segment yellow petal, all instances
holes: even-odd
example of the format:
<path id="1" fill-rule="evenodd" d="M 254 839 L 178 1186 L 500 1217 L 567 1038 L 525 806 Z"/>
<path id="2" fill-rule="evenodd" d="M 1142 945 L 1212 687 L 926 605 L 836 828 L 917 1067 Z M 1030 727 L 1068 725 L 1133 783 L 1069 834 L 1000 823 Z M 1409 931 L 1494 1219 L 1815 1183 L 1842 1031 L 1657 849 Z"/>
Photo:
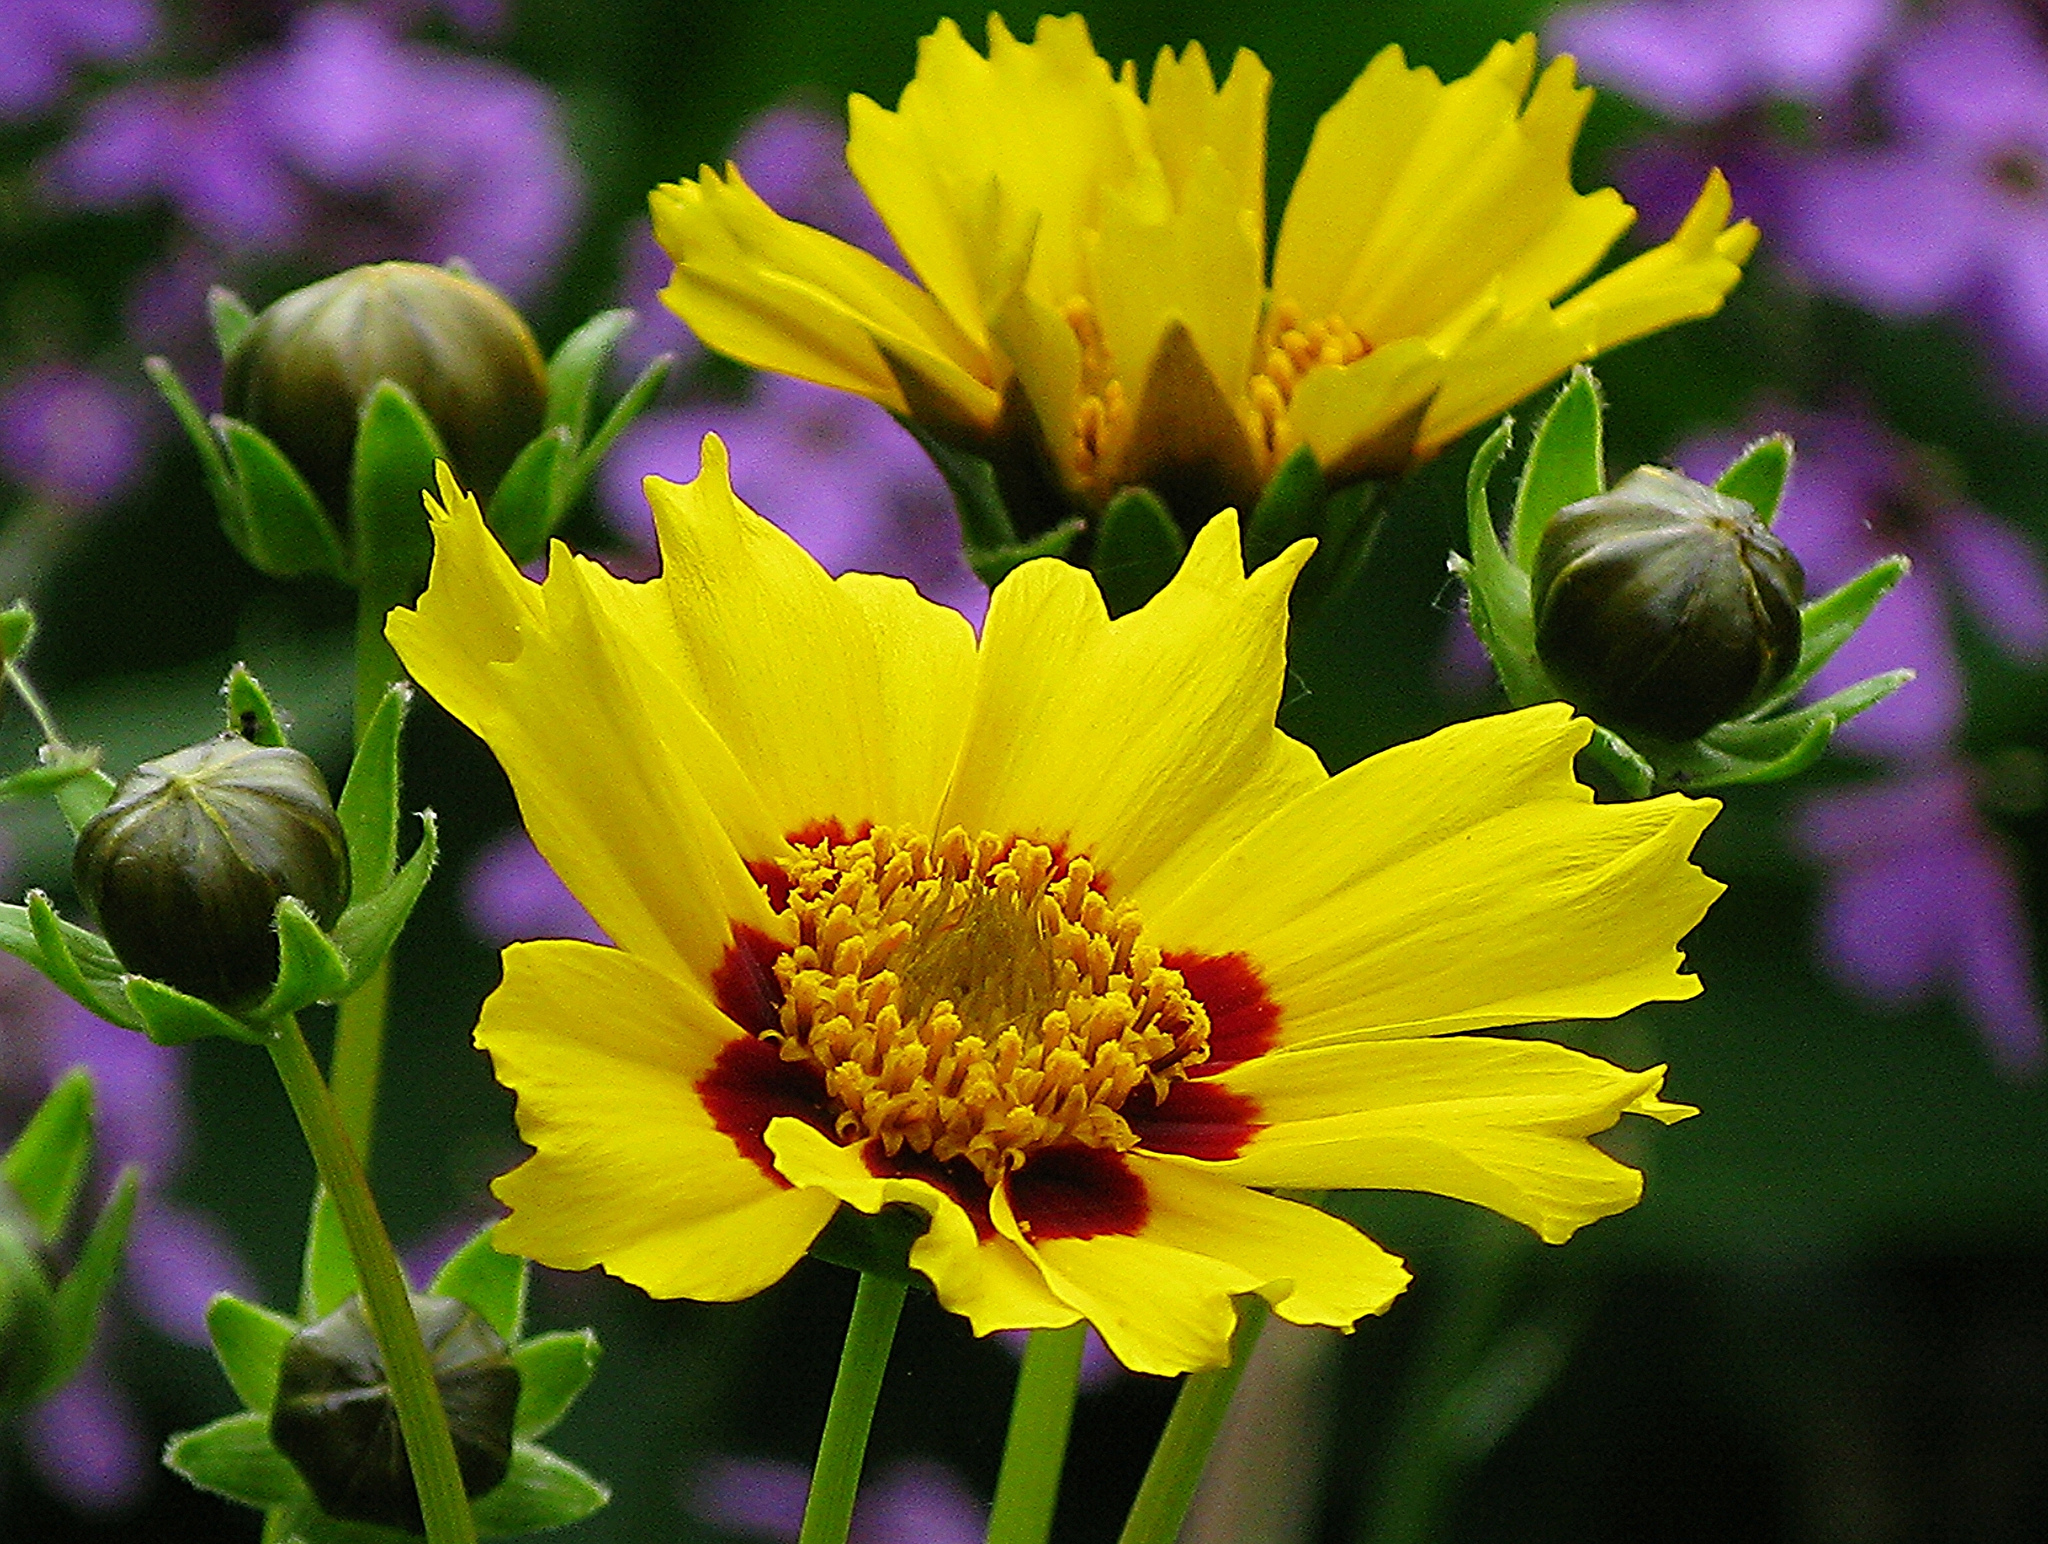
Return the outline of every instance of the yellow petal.
<path id="1" fill-rule="evenodd" d="M 1343 479 L 1397 473 L 1407 467 L 1419 426 L 1446 378 L 1449 362 L 1432 341 L 1408 337 L 1376 350 L 1351 366 L 1314 368 L 1301 380 L 1287 413 L 1299 441 L 1309 447 L 1328 478 Z"/>
<path id="2" fill-rule="evenodd" d="M 1350 1328 L 1359 1317 L 1384 1311 L 1409 1280 L 1400 1262 L 1349 1225 L 1316 1209 L 1258 1193 L 1194 1167 L 1132 1153 L 1124 1159 L 1144 1190 L 1144 1218 L 1136 1232 L 1079 1238 L 1032 1238 L 1013 1211 L 1006 1191 L 998 1191 L 991 1209 L 999 1231 L 1040 1264 L 1053 1291 L 1084 1314 L 1119 1360 L 1135 1371 L 1167 1375 L 1225 1365 L 1236 1320 L 1232 1297 L 1260 1292 L 1290 1321 Z"/>
<path id="3" fill-rule="evenodd" d="M 1271 76 L 1255 55 L 1242 48 L 1235 54 L 1227 81 L 1217 89 L 1203 46 L 1191 42 L 1179 57 L 1163 47 L 1155 60 L 1146 103 L 1152 141 L 1170 190 L 1179 199 L 1204 151 L 1214 152 L 1228 175 L 1234 205 L 1248 212 L 1262 250 L 1265 230 L 1266 122 Z"/>
<path id="4" fill-rule="evenodd" d="M 652 609 L 657 587 L 626 583 L 557 547 L 545 588 L 519 574 L 485 527 L 477 505 L 449 481 L 443 483 L 444 504 L 430 505 L 436 549 L 429 585 L 414 609 L 391 612 L 386 631 L 414 679 L 491 746 L 512 782 L 526 824 L 541 852 L 611 938 L 623 946 L 702 974 L 722 960 L 735 918 L 772 931 L 778 925 L 742 864 L 735 845 L 779 841 L 749 780 L 674 684 L 673 638 Z"/>
<path id="5" fill-rule="evenodd" d="M 1712 172 L 1678 232 L 1667 242 L 1635 258 L 1576 294 L 1559 307 L 1560 320 L 1568 327 L 1583 318 L 1593 329 L 1601 351 L 1681 321 L 1713 314 L 1740 277 L 1741 266 L 1755 246 L 1758 231 L 1748 220 L 1729 224 L 1733 195 L 1719 170 Z"/>
<path id="6" fill-rule="evenodd" d="M 953 766 L 971 699 L 976 670 L 972 629 L 958 613 L 924 600 L 905 582 L 860 574 L 833 581 L 795 542 L 732 495 L 723 445 L 707 436 L 701 475 L 690 485 L 648 481 L 665 568 L 660 582 L 667 609 L 657 628 L 681 663 L 681 691 L 713 727 L 735 763 L 746 768 L 779 835 L 836 817 L 849 831 L 864 820 L 928 828 Z"/>
<path id="7" fill-rule="evenodd" d="M 782 1188 L 713 1124 L 696 1086 L 722 1050 L 741 1033 L 692 980 L 670 975 L 629 954 L 577 942 L 518 944 L 506 951 L 504 982 L 486 1002 L 476 1034 L 503 1083 L 517 1091 L 519 1131 L 536 1153 L 493 1187 L 513 1214 L 496 1230 L 499 1246 L 564 1270 L 598 1265 L 655 1296 L 731 1300 L 751 1295 L 784 1275 L 832 1214 L 831 1197 Z"/>
<path id="8" fill-rule="evenodd" d="M 945 403 L 959 424 L 985 430 L 994 424 L 997 405 L 996 367 L 981 345 L 979 326 L 969 333 L 927 294 L 874 257 L 833 237 L 779 216 L 746 186 L 736 169 L 723 178 L 706 167 L 697 180 L 663 185 L 649 195 L 656 237 L 677 265 L 662 299 L 710 346 L 748 363 L 864 395 L 899 413 L 907 407 L 894 370 L 913 369 L 929 397 Z"/>
<path id="9" fill-rule="evenodd" d="M 1475 328 L 1448 355 L 1442 382 L 1423 419 L 1415 450 L 1417 460 L 1427 459 L 1476 424 L 1488 422 L 1570 368 L 1600 352 L 1598 333 L 1593 317 L 1537 305 L 1511 318 L 1491 303 Z"/>
<path id="10" fill-rule="evenodd" d="M 1052 1294 L 1036 1264 L 1001 1236 L 977 1238 L 973 1222 L 958 1203 L 930 1183 L 908 1177 L 877 1177 L 862 1159 L 862 1148 L 841 1146 L 809 1125 L 784 1117 L 770 1123 L 766 1137 L 779 1171 L 795 1185 L 816 1187 L 871 1215 L 892 1202 L 913 1206 L 931 1219 L 929 1228 L 912 1246 L 909 1263 L 929 1279 L 943 1307 L 968 1319 L 976 1335 L 1009 1329 L 1056 1328 L 1076 1323 L 1080 1314 Z"/>
<path id="11" fill-rule="evenodd" d="M 1624 1112 L 1645 1113 L 1668 1123 L 1697 1112 L 1656 1098 L 1665 1069 L 1634 1073 L 1549 1042 L 1457 1038 L 1338 1045 L 1270 1054 L 1221 1073 L 1217 1081 L 1255 1101 L 1267 1126 L 1238 1159 L 1207 1166 L 1224 1177 L 1261 1186 L 1415 1190 L 1447 1195 L 1486 1206 L 1525 1224 L 1550 1243 L 1560 1243 L 1587 1222 L 1625 1210 L 1640 1198 L 1643 1177 L 1585 1140 L 1612 1127 Z"/>
<path id="12" fill-rule="evenodd" d="M 1722 888 L 1688 863 L 1687 854 L 1719 805 L 1675 795 L 1638 803 L 1597 806 L 1571 775 L 1571 759 L 1590 729 L 1560 704 L 1464 723 L 1364 761 L 1299 798 L 1248 835 L 1167 905 L 1148 910 L 1149 932 L 1165 947 L 1248 957 L 1281 1010 L 1282 1043 L 1297 1045 L 1323 1038 L 1390 1038 L 1549 1019 L 1611 1016 L 1645 1001 L 1685 998 L 1699 990 L 1675 946 Z"/>
<path id="13" fill-rule="evenodd" d="M 1262 776 L 1294 774 L 1301 763 L 1275 751 L 1273 719 L 1283 681 L 1286 595 L 1310 548 L 1300 543 L 1249 578 L 1243 576 L 1235 516 L 1224 515 L 1199 532 L 1178 575 L 1149 605 L 1112 623 L 1091 577 L 1053 560 L 1026 564 L 996 588 L 984 627 L 978 689 L 955 780 L 939 824 L 1041 836 L 1089 853 L 1119 886 L 1135 887 L 1185 849 L 1192 836 Z"/>

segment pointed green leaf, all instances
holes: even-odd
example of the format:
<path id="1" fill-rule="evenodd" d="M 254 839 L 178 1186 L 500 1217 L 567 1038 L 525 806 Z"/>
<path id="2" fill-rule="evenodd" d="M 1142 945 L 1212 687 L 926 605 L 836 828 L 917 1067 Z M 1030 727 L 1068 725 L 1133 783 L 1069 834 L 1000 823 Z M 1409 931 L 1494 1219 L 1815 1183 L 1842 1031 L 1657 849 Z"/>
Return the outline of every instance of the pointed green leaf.
<path id="1" fill-rule="evenodd" d="M 45 1245 L 54 1243 L 65 1230 L 90 1159 L 93 1136 L 93 1085 L 88 1071 L 76 1067 L 60 1078 L 0 1162 L 0 1173 L 31 1216 Z"/>
<path id="2" fill-rule="evenodd" d="M 553 527 L 557 492 L 570 451 L 570 430 L 559 426 L 544 432 L 523 448 L 491 496 L 486 513 L 487 524 L 516 564 L 529 563 L 543 551 Z"/>
<path id="3" fill-rule="evenodd" d="M 1877 604 L 1911 571 L 1908 559 L 1897 555 L 1884 559 L 1835 590 L 1801 609 L 1801 654 L 1797 665 L 1758 716 L 1793 698 L 1865 622 Z"/>
<path id="4" fill-rule="evenodd" d="M 273 705 L 260 683 L 242 662 L 232 667 L 223 689 L 229 730 L 256 745 L 277 747 L 286 746 L 288 742 Z"/>
<path id="5" fill-rule="evenodd" d="M 21 1227 L 10 1217 L 0 1215 L 0 1348 L 0 1417 L 13 1407 L 34 1401 L 45 1392 L 58 1338 L 54 1295 L 45 1270 Z"/>
<path id="6" fill-rule="evenodd" d="M 548 398 L 544 423 L 549 428 L 566 427 L 573 443 L 581 443 L 585 437 L 597 385 L 617 343 L 638 320 L 634 311 L 622 308 L 597 313 L 567 337 L 547 363 Z"/>
<path id="7" fill-rule="evenodd" d="M 309 1220 L 302 1266 L 300 1317 L 309 1322 L 331 1313 L 360 1288 L 338 1212 L 329 1194 L 322 1188 L 316 1191 Z"/>
<path id="8" fill-rule="evenodd" d="M 1509 545 L 1515 564 L 1525 572 L 1532 570 L 1538 542 L 1556 512 L 1566 505 L 1602 492 L 1605 486 L 1602 411 L 1598 385 L 1590 369 L 1577 365 L 1538 425 L 1517 492 Z"/>
<path id="9" fill-rule="evenodd" d="M 1720 728 L 1680 751 L 1659 767 L 1662 786 L 1692 790 L 1757 784 L 1785 779 L 1809 768 L 1824 752 L 1837 722 L 1831 715 L 1821 714 L 1779 720 L 1767 725 L 1740 726 L 1750 731 L 1739 752 L 1723 748 Z"/>
<path id="10" fill-rule="evenodd" d="M 211 1037 L 229 1038 L 252 1044 L 265 1044 L 266 1032 L 211 1005 L 149 978 L 134 976 L 125 978 L 125 991 L 131 1016 L 137 1018 L 143 1031 L 158 1044 L 173 1045 Z"/>
<path id="11" fill-rule="evenodd" d="M 212 422 L 225 445 L 240 488 L 247 525 L 239 545 L 251 564 L 272 577 L 300 577 L 319 574 L 340 578 L 348 572 L 343 543 L 323 505 L 298 470 L 268 437 L 236 419 L 217 414 Z"/>
<path id="12" fill-rule="evenodd" d="M 504 1482 L 473 1502 L 473 1513 L 479 1532 L 486 1537 L 521 1533 L 564 1526 L 590 1516 L 609 1501 L 609 1488 L 561 1456 L 527 1442 L 516 1443 L 510 1470 Z"/>
<path id="13" fill-rule="evenodd" d="M 73 750 L 67 748 L 41 766 L 28 768 L 0 779 L 0 800 L 62 794 L 67 785 L 80 780 L 105 782 L 110 799 L 112 782 L 98 774 L 97 749 Z"/>
<path id="14" fill-rule="evenodd" d="M 966 549 L 965 556 L 970 567 L 981 581 L 992 588 L 1010 573 L 1025 563 L 1041 557 L 1065 558 L 1085 529 L 1085 523 L 1076 517 L 1030 541 L 993 549 Z"/>
<path id="15" fill-rule="evenodd" d="M 1300 538 L 1316 534 L 1319 513 L 1329 493 L 1314 453 L 1304 444 L 1288 456 L 1275 471 L 1262 492 L 1244 532 L 1244 556 L 1248 571 L 1263 565 Z"/>
<path id="16" fill-rule="evenodd" d="M 18 602 L 0 612 L 0 664 L 11 664 L 23 658 L 32 643 L 35 630 L 35 622 L 32 610 L 25 604 Z"/>
<path id="17" fill-rule="evenodd" d="M 217 1359 L 236 1394 L 250 1411 L 268 1412 L 275 1398 L 283 1352 L 290 1339 L 301 1327 L 296 1321 L 272 1310 L 223 1293 L 210 1302 L 205 1319 Z"/>
<path id="18" fill-rule="evenodd" d="M 586 1329 L 540 1335 L 515 1347 L 510 1355 L 522 1378 L 515 1422 L 515 1433 L 526 1440 L 539 1437 L 555 1426 L 594 1376 L 600 1349 L 594 1332 Z"/>
<path id="19" fill-rule="evenodd" d="M 400 735 L 412 698 L 412 687 L 403 681 L 389 686 L 360 738 L 337 808 L 348 846 L 353 897 L 358 903 L 381 892 L 395 873 L 399 813 Z"/>
<path id="20" fill-rule="evenodd" d="M 1510 445 L 1514 419 L 1506 417 L 1475 453 L 1467 478 L 1467 535 L 1472 554 L 1469 562 L 1453 559 L 1453 569 L 1466 584 L 1470 624 L 1493 662 L 1510 702 L 1519 707 L 1557 697 L 1535 658 L 1533 619 L 1527 575 L 1508 560 L 1495 527 L 1488 492 L 1489 480 Z"/>
<path id="21" fill-rule="evenodd" d="M 270 1441 L 266 1414 L 245 1410 L 172 1437 L 163 1452 L 163 1463 L 199 1488 L 263 1509 L 293 1504 L 307 1497 L 306 1487 L 291 1464 Z"/>
<path id="22" fill-rule="evenodd" d="M 246 500 L 219 438 L 169 362 L 159 356 L 146 359 L 144 369 L 171 408 L 197 454 L 225 533 L 239 552 L 254 565 L 250 543 Z"/>
<path id="23" fill-rule="evenodd" d="M 499 1252 L 491 1243 L 494 1224 L 479 1229 L 444 1265 L 432 1283 L 429 1291 L 470 1304 L 507 1342 L 517 1342 L 523 1324 L 528 1272 L 524 1258 Z"/>
<path id="24" fill-rule="evenodd" d="M 123 969 L 105 941 L 95 934 L 60 920 L 43 891 L 31 890 L 25 908 L 0 904 L 0 947 L 31 964 L 82 1005 L 122 1027 L 138 1030 L 143 1026 L 125 994 Z"/>
<path id="25" fill-rule="evenodd" d="M 1112 617 L 1124 615 L 1141 607 L 1161 591 L 1179 569 L 1187 544 L 1162 501 L 1148 488 L 1128 486 L 1120 490 L 1105 509 L 1089 564 Z"/>
<path id="26" fill-rule="evenodd" d="M 420 843 L 402 869 L 380 890 L 351 904 L 336 924 L 333 937 L 349 961 L 351 974 L 342 995 L 355 990 L 387 955 L 401 933 L 427 881 L 437 857 L 437 821 L 432 811 L 423 811 L 420 817 L 423 829 Z"/>
<path id="27" fill-rule="evenodd" d="M 945 443 L 907 419 L 898 419 L 932 459 L 953 494 L 967 559 L 986 583 L 996 583 L 982 569 L 974 554 L 1013 551 L 1019 547 L 1018 533 L 1000 493 L 992 468 L 986 460 Z"/>
<path id="28" fill-rule="evenodd" d="M 45 745 L 37 753 L 49 768 L 62 770 L 62 778 L 51 791 L 62 815 L 75 838 L 111 800 L 116 789 L 112 779 L 98 769 L 99 751 L 96 747 L 83 749 Z"/>
<path id="29" fill-rule="evenodd" d="M 410 394 L 392 381 L 380 381 L 363 403 L 351 474 L 350 495 L 355 584 L 372 594 L 412 597 L 427 574 L 433 552 L 423 495 L 435 486 L 434 462 L 447 459 L 438 431 Z"/>
<path id="30" fill-rule="evenodd" d="M 1793 443 L 1787 436 L 1780 434 L 1762 439 L 1750 445 L 1720 476 L 1714 485 L 1717 491 L 1748 503 L 1761 523 L 1768 527 L 1773 523 L 1794 460 Z"/>
<path id="31" fill-rule="evenodd" d="M 256 319 L 255 313 L 232 291 L 222 285 L 214 285 L 209 290 L 207 297 L 208 312 L 218 352 L 224 361 L 238 348 L 243 338 Z"/>
<path id="32" fill-rule="evenodd" d="M 250 1017 L 265 1023 L 322 1001 L 332 1001 L 346 994 L 352 981 L 351 963 L 295 896 L 286 895 L 279 900 L 274 913 L 280 948 L 280 971 L 272 991 Z"/>
<path id="33" fill-rule="evenodd" d="M 659 393 L 674 365 L 674 354 L 662 353 L 649 362 L 607 414 L 593 436 L 578 449 L 568 464 L 567 473 L 557 480 L 554 503 L 549 522 L 550 532 L 559 525 L 612 445 Z"/>
<path id="34" fill-rule="evenodd" d="M 122 1171 L 113 1194 L 95 1222 L 72 1270 L 57 1286 L 54 1297 L 55 1321 L 52 1365 L 45 1375 L 43 1392 L 48 1393 L 68 1381 L 87 1355 L 96 1329 L 98 1316 L 119 1263 L 131 1224 L 139 1185 L 140 1170 L 132 1165 Z"/>

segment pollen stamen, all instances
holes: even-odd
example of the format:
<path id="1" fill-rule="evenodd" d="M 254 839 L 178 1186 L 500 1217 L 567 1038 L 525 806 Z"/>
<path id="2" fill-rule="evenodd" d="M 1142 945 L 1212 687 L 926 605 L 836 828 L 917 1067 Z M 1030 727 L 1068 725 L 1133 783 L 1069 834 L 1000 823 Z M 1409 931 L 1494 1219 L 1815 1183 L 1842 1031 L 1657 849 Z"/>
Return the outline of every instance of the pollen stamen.
<path id="1" fill-rule="evenodd" d="M 1162 964 L 1134 906 L 1109 900 L 1085 856 L 1062 861 L 1044 844 L 952 829 L 937 839 L 878 826 L 858 839 L 799 843 L 786 869 L 798 940 L 774 965 L 784 995 L 775 1040 L 785 1061 L 809 1061 L 822 1073 L 840 1141 L 876 1140 L 891 1156 L 907 1148 L 942 1163 L 965 1159 L 992 1185 L 1042 1149 L 1073 1145 L 1128 1150 L 1138 1141 L 1119 1109 L 1142 1086 L 1158 1097 L 1208 1058 L 1209 1018 L 1178 972 Z"/>

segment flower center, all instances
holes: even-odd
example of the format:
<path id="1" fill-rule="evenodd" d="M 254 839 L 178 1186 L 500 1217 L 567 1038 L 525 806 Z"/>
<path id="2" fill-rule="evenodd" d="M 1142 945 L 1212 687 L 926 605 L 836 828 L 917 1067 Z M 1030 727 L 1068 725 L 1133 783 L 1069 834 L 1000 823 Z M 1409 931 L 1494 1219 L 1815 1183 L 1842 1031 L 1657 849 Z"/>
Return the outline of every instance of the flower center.
<path id="1" fill-rule="evenodd" d="M 783 992 L 779 1029 L 765 1034 L 786 1061 L 811 1063 L 822 1073 L 842 1142 L 877 1138 L 892 1157 L 906 1146 L 941 1163 L 965 1158 L 992 1186 L 1038 1151 L 1067 1145 L 1128 1150 L 1139 1140 L 1118 1110 L 1132 1093 L 1148 1083 L 1155 1099 L 1209 1056 L 1210 1019 L 1181 976 L 1144 940 L 1136 907 L 1108 901 L 1087 858 L 1061 861 L 1047 845 L 952 829 L 938 839 L 877 826 L 857 840 L 821 839 L 784 864 L 799 939 L 772 967 Z"/>
<path id="2" fill-rule="evenodd" d="M 1358 362 L 1371 352 L 1372 344 L 1336 313 L 1320 319 L 1305 319 L 1294 301 L 1279 301 L 1266 322 L 1267 349 L 1263 361 L 1251 379 L 1244 415 L 1245 426 L 1268 472 L 1294 450 L 1298 440 L 1287 414 L 1301 378 L 1317 367 L 1340 367 Z"/>

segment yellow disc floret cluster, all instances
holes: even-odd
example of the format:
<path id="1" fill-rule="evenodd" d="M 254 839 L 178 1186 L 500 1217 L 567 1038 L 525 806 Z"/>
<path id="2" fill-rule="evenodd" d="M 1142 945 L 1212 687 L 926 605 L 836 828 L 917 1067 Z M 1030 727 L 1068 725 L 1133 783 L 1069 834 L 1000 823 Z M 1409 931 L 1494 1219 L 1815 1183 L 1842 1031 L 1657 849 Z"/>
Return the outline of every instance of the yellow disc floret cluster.
<path id="1" fill-rule="evenodd" d="M 1148 1083 L 1155 1098 L 1208 1057 L 1209 1025 L 1205 1010 L 1143 934 L 1136 907 L 1108 901 L 1085 857 L 1063 862 L 1044 844 L 952 829 L 939 838 L 878 827 L 853 840 L 826 838 L 794 848 L 787 905 L 800 935 L 773 967 L 783 991 L 779 1038 L 783 1058 L 815 1064 L 835 1105 L 840 1140 L 878 1139 L 891 1156 L 906 1147 L 942 1163 L 965 1159 L 992 1185 L 1044 1148 L 1074 1144 L 1127 1150 L 1138 1141 L 1119 1108 Z"/>

